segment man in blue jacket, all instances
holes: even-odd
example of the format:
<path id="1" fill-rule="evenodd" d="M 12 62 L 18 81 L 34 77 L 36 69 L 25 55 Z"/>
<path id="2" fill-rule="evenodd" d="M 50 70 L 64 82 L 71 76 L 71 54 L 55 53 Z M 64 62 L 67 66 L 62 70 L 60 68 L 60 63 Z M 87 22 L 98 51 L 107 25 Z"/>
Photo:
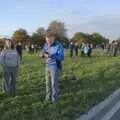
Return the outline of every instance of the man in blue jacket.
<path id="1" fill-rule="evenodd" d="M 58 100 L 59 91 L 58 88 L 60 73 L 61 67 L 61 63 L 64 59 L 64 52 L 63 47 L 59 42 L 55 40 L 55 36 L 49 29 L 46 34 L 46 42 L 43 49 L 42 56 L 43 57 L 46 59 L 46 100 L 51 100 L 52 102 L 56 102 L 54 101 Z"/>

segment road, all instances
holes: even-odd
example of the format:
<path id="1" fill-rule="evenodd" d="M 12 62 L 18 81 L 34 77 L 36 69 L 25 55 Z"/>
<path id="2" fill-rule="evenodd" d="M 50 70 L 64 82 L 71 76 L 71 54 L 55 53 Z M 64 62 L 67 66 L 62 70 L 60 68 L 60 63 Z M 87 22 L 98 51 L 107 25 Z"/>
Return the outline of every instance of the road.
<path id="1" fill-rule="evenodd" d="M 97 105 L 89 111 L 87 111 L 89 112 L 83 115 L 79 117 L 81 118 L 77 118 L 77 120 L 120 120 L 120 89 L 117 90 L 107 98 L 99 104 Z"/>

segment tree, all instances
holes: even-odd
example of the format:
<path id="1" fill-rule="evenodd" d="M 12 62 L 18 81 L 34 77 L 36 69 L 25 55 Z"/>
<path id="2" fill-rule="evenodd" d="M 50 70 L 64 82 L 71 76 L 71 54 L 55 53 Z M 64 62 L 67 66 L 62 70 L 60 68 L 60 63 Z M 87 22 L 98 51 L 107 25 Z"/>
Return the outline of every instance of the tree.
<path id="1" fill-rule="evenodd" d="M 30 39 L 30 41 L 32 44 L 36 44 L 42 46 L 43 46 L 43 45 L 45 42 L 45 36 L 41 36 L 37 33 L 33 33 Z"/>
<path id="2" fill-rule="evenodd" d="M 65 24 L 62 22 L 55 20 L 53 21 L 49 24 L 48 29 L 49 29 L 56 35 L 56 39 L 57 37 L 62 43 L 65 37 L 66 39 L 66 31 Z"/>
<path id="3" fill-rule="evenodd" d="M 35 33 L 34 32 L 30 38 L 30 43 L 38 45 L 43 46 L 43 45 L 45 42 L 45 34 L 46 32 L 44 28 L 42 27 L 41 27 L 37 29 Z"/>
<path id="4" fill-rule="evenodd" d="M 43 27 L 41 27 L 37 29 L 36 33 L 40 36 L 45 36 L 46 31 L 45 30 Z"/>
<path id="5" fill-rule="evenodd" d="M 26 30 L 21 28 L 19 29 L 14 32 L 12 37 L 15 42 L 16 43 L 20 42 L 24 44 L 26 43 L 29 38 L 29 36 Z"/>
<path id="6" fill-rule="evenodd" d="M 80 32 L 77 32 L 72 39 L 76 42 L 81 44 L 82 42 L 87 43 L 92 43 L 94 45 L 98 45 L 103 43 L 104 41 L 105 44 L 109 43 L 109 39 L 107 39 L 104 37 L 99 33 L 88 34 Z"/>
<path id="7" fill-rule="evenodd" d="M 72 39 L 75 41 L 73 42 L 76 42 L 80 44 L 83 42 L 86 43 L 91 43 L 91 36 L 88 34 L 83 33 L 81 32 L 77 32 Z"/>
<path id="8" fill-rule="evenodd" d="M 98 45 L 104 43 L 102 42 L 106 43 L 104 44 L 109 43 L 109 40 L 104 37 L 99 33 L 94 33 L 91 35 L 92 37 L 93 44 Z"/>

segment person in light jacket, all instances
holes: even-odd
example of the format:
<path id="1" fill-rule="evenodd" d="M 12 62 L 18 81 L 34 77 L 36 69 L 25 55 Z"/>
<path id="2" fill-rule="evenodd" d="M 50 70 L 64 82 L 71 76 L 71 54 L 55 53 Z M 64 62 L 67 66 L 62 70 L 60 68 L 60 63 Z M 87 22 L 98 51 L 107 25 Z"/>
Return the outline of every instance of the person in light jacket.
<path id="1" fill-rule="evenodd" d="M 12 40 L 10 40 L 6 39 L 4 42 L 4 48 L 1 53 L 0 58 L 0 62 L 3 68 L 3 77 L 4 75 L 3 84 L 3 90 L 5 93 L 6 94 L 15 96 L 16 90 L 16 81 L 19 65 L 19 55 L 16 49 L 15 48 L 14 44 L 13 44 Z"/>
<path id="2" fill-rule="evenodd" d="M 64 60 L 64 50 L 62 44 L 55 39 L 55 36 L 49 29 L 46 34 L 46 42 L 43 49 L 42 55 L 43 59 L 44 57 L 46 61 L 46 98 L 47 102 L 49 100 L 53 102 L 57 101 L 59 96 L 59 81 L 60 73 L 62 66 L 61 62 Z"/>

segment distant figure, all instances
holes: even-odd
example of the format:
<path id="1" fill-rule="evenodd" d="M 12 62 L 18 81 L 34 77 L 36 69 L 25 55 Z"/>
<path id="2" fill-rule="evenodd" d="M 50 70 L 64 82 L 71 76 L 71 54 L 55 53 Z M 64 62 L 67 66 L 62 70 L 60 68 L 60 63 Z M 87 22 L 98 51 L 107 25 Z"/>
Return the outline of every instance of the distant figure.
<path id="1" fill-rule="evenodd" d="M 75 53 L 77 57 L 78 55 L 79 46 L 77 42 L 75 45 Z"/>
<path id="2" fill-rule="evenodd" d="M 66 50 L 67 46 L 66 48 L 66 43 L 63 43 L 63 46 Z"/>
<path id="3" fill-rule="evenodd" d="M 29 52 L 31 55 L 32 52 L 31 43 L 28 48 L 29 48 Z"/>
<path id="4" fill-rule="evenodd" d="M 120 55 L 120 40 L 118 40 L 118 55 Z"/>
<path id="5" fill-rule="evenodd" d="M 109 53 L 115 57 L 120 54 L 120 41 L 118 39 L 117 41 L 113 40 L 112 43 L 111 43 L 107 45 L 107 53 Z"/>
<path id="6" fill-rule="evenodd" d="M 83 42 L 81 45 L 81 55 L 84 56 L 85 54 L 84 55 L 84 50 L 85 44 Z"/>
<path id="7" fill-rule="evenodd" d="M 113 56 L 116 57 L 119 49 L 119 46 L 118 41 L 114 41 L 113 44 Z"/>
<path id="8" fill-rule="evenodd" d="M 73 55 L 74 49 L 74 43 L 72 41 L 70 44 L 70 57 L 74 56 Z"/>
<path id="9" fill-rule="evenodd" d="M 16 47 L 16 49 L 20 57 L 21 60 L 22 58 L 22 44 L 19 42 Z"/>
<path id="10" fill-rule="evenodd" d="M 3 84 L 3 89 L 6 94 L 15 96 L 16 90 L 16 84 L 17 74 L 19 66 L 19 56 L 17 51 L 14 46 L 14 45 L 11 40 L 5 40 L 4 50 L 2 52 L 0 56 L 0 64 L 2 64 L 4 77 Z"/>
<path id="11" fill-rule="evenodd" d="M 37 44 L 33 47 L 35 47 L 35 53 L 38 53 L 39 49 L 38 50 L 38 45 Z"/>
<path id="12" fill-rule="evenodd" d="M 89 50 L 88 48 L 88 54 L 86 54 L 90 57 L 92 53 L 92 46 L 90 45 L 88 45 Z"/>
<path id="13" fill-rule="evenodd" d="M 29 51 L 29 46 L 27 45 L 26 44 L 25 49 L 28 53 Z"/>
<path id="14" fill-rule="evenodd" d="M 105 47 L 105 43 L 104 42 L 101 44 L 101 47 L 104 51 Z"/>
<path id="15" fill-rule="evenodd" d="M 85 45 L 84 48 L 84 55 L 86 55 L 87 57 L 89 50 L 89 49 L 88 45 Z"/>
<path id="16" fill-rule="evenodd" d="M 32 53 L 34 54 L 34 50 L 35 48 L 33 44 L 31 46 Z"/>
<path id="17" fill-rule="evenodd" d="M 110 43 L 106 45 L 107 53 L 107 54 L 111 53 L 111 44 Z"/>

